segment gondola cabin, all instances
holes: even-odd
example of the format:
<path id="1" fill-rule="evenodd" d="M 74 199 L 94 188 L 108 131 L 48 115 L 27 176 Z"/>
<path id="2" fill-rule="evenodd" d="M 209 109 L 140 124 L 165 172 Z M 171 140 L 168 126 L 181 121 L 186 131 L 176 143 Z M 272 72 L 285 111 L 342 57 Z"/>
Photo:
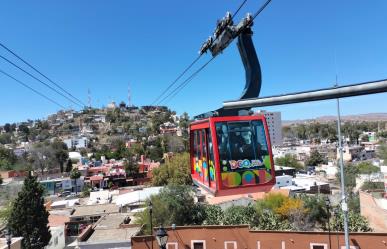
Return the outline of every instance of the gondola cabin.
<path id="1" fill-rule="evenodd" d="M 275 177 L 274 166 L 269 135 L 266 121 L 264 115 L 255 115 L 251 116 L 241 116 L 211 117 L 193 122 L 190 126 L 190 153 L 191 173 L 194 183 L 203 188 L 215 196 L 219 196 L 269 191 L 275 183 Z"/>

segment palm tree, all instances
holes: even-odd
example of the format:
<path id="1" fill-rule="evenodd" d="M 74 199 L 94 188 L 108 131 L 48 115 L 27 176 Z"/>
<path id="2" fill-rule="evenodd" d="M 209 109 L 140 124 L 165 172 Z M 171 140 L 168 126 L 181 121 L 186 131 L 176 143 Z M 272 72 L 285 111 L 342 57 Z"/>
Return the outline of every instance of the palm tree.
<path id="1" fill-rule="evenodd" d="M 78 170 L 78 168 L 73 168 L 70 173 L 70 178 L 74 180 L 75 180 L 75 191 L 77 195 L 77 179 L 79 179 L 81 175 L 81 174 Z"/>

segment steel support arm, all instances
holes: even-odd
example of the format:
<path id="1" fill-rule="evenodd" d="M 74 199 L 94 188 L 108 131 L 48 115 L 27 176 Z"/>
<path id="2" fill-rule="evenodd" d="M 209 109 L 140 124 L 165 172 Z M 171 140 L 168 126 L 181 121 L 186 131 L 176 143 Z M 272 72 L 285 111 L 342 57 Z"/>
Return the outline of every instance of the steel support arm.
<path id="1" fill-rule="evenodd" d="M 249 108 L 279 105 L 297 103 L 316 101 L 348 97 L 358 96 L 379 93 L 387 92 L 387 79 L 357 84 L 336 87 L 316 90 L 296 93 L 265 97 L 257 98 L 253 98 L 240 100 L 228 101 L 223 102 L 223 107 L 226 109 L 232 109 Z"/>

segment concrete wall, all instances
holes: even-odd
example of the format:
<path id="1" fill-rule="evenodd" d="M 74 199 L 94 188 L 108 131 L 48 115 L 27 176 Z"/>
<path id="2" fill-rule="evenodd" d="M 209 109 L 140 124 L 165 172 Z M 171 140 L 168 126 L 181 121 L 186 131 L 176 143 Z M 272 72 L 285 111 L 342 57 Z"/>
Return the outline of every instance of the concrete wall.
<path id="1" fill-rule="evenodd" d="M 50 227 L 50 231 L 52 236 L 48 246 L 46 246 L 46 249 L 63 249 L 65 246 L 65 241 L 64 226 L 60 226 L 58 227 Z"/>
<path id="2" fill-rule="evenodd" d="M 224 249 L 222 248 L 233 249 L 243 248 L 250 249 L 266 249 L 270 248 L 277 249 L 313 249 L 312 244 L 318 244 L 323 245 L 325 249 L 340 249 L 344 244 L 344 237 L 343 233 L 311 232 L 291 232 L 269 231 L 250 231 L 247 225 L 243 226 L 194 226 L 178 227 L 174 230 L 167 228 L 169 237 L 167 249 L 184 249 L 193 248 L 193 243 L 198 242 L 203 242 L 203 249 Z M 357 246 L 358 249 L 387 249 L 387 233 L 350 233 L 350 242 L 352 246 Z M 151 248 L 151 240 L 150 236 L 138 236 L 132 238 L 132 249 L 147 249 Z M 156 241 L 153 241 L 153 248 L 159 248 Z"/>
<path id="3" fill-rule="evenodd" d="M 387 210 L 383 209 L 379 207 L 373 196 L 369 193 L 359 191 L 360 199 L 360 203 L 361 215 L 365 216 L 368 220 L 370 225 L 374 230 L 376 232 L 387 232 Z"/>

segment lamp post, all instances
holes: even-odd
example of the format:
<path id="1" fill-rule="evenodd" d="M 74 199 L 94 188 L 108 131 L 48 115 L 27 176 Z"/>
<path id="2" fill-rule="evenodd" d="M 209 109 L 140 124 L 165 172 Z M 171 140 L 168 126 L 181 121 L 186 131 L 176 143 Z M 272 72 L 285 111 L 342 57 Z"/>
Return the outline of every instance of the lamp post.
<path id="1" fill-rule="evenodd" d="M 151 248 L 153 249 L 153 221 L 152 217 L 153 209 L 153 205 L 151 201 L 150 199 L 148 207 L 149 208 L 150 222 L 150 230 L 152 238 Z"/>
<path id="2" fill-rule="evenodd" d="M 6 241 L 8 248 L 9 249 L 11 248 L 12 239 L 12 235 L 10 231 L 9 227 L 8 227 L 5 235 Z"/>
<path id="3" fill-rule="evenodd" d="M 331 239 L 330 224 L 330 201 L 328 196 L 326 196 L 325 202 L 327 210 L 328 226 L 328 231 L 329 245 L 329 249 L 331 249 Z"/>
<path id="4" fill-rule="evenodd" d="M 168 240 L 168 236 L 167 231 L 163 228 L 162 224 L 157 231 L 156 234 L 156 238 L 159 245 L 160 249 L 166 249 L 166 245 Z"/>

